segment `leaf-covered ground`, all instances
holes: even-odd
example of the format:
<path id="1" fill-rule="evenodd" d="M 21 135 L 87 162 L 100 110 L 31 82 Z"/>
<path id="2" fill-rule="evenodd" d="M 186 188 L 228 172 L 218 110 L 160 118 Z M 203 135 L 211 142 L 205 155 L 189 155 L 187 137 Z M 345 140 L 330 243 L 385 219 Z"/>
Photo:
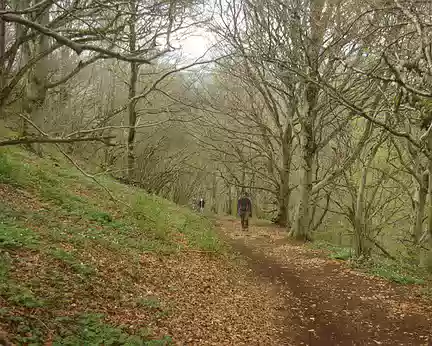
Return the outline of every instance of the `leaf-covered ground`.
<path id="1" fill-rule="evenodd" d="M 206 218 L 135 188 L 123 185 L 101 174 L 98 179 L 129 207 L 122 203 L 110 200 L 103 188 L 57 157 L 41 159 L 21 150 L 0 150 L 0 343 L 4 332 L 16 345 L 295 345 L 428 345 L 432 343 L 432 305 L 420 296 L 418 286 L 401 286 L 351 269 L 337 261 L 324 258 L 321 252 L 287 242 L 283 232 L 267 225 L 254 225 L 248 233 L 240 232 L 238 220 L 220 220 L 220 233 Z"/>
<path id="2" fill-rule="evenodd" d="M 273 227 L 252 227 L 249 233 L 239 231 L 237 222 L 224 219 L 221 223 L 222 230 L 235 249 L 248 258 L 249 266 L 258 277 L 272 285 L 279 298 L 283 300 L 281 312 L 284 316 L 284 345 L 425 345 L 432 345 L 432 303 L 421 293 L 422 287 L 414 285 L 397 285 L 381 278 L 372 276 L 352 269 L 339 261 L 324 258 L 321 252 L 288 242 L 283 232 Z"/>
<path id="3" fill-rule="evenodd" d="M 283 319 L 278 309 L 281 302 L 274 294 L 272 286 L 255 277 L 244 261 L 233 256 L 219 239 L 211 222 L 199 215 L 137 189 L 120 184 L 106 177 L 100 177 L 103 184 L 111 189 L 116 196 L 129 204 L 130 208 L 119 202 L 111 201 L 101 187 L 62 160 L 41 159 L 21 150 L 0 151 L 0 335 L 5 332 L 15 344 L 50 345 L 256 345 L 280 344 Z"/>

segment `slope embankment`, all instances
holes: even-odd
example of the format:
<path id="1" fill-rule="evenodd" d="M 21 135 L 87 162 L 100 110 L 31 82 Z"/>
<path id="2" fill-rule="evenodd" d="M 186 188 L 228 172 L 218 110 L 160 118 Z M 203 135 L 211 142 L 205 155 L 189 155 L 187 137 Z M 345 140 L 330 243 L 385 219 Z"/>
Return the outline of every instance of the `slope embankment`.
<path id="1" fill-rule="evenodd" d="M 197 214 L 133 187 L 124 185 L 102 175 L 98 177 L 99 184 L 82 174 L 65 160 L 51 157 L 40 158 L 28 152 L 14 148 L 0 151 L 0 331 L 16 344 L 49 345 L 169 345 L 234 345 L 279 344 L 278 315 L 271 287 L 252 275 L 245 264 L 235 261 L 218 237 L 211 222 Z M 117 200 L 110 199 L 105 189 L 109 189 Z"/>

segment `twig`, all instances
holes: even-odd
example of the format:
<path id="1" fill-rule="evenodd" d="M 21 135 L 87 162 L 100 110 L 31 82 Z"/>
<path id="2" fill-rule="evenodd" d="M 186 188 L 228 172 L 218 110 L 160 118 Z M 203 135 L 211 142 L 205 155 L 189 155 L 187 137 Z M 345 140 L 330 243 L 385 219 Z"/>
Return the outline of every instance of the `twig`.
<path id="1" fill-rule="evenodd" d="M 113 201 L 118 202 L 122 204 L 132 210 L 132 206 L 127 203 L 115 198 L 111 191 L 97 180 L 96 177 L 84 171 L 62 148 L 57 144 L 56 145 L 57 149 L 68 159 L 68 161 L 72 163 L 83 175 L 91 179 L 98 185 L 104 189 Z"/>
<path id="2" fill-rule="evenodd" d="M 98 185 L 104 189 L 108 194 L 110 196 L 111 200 L 118 202 L 124 205 L 130 209 L 132 209 L 132 207 L 128 204 L 127 203 L 120 200 L 116 199 L 109 189 L 98 181 L 95 176 L 92 175 L 86 172 L 62 149 L 59 144 L 55 144 L 56 147 L 68 160 L 70 162 L 85 176 L 91 179 Z M 20 116 L 31 124 L 38 132 L 44 136 L 48 136 L 46 132 L 45 132 L 41 129 L 33 122 L 24 115 L 20 113 Z"/>

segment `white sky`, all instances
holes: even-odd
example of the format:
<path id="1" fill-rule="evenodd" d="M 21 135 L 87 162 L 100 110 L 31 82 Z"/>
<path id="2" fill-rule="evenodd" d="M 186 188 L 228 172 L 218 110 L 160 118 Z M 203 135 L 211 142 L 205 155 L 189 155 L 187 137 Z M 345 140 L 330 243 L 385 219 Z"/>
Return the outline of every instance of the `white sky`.
<path id="1" fill-rule="evenodd" d="M 204 55 L 211 45 L 209 38 L 204 36 L 203 33 L 199 33 L 182 40 L 179 44 L 181 47 L 181 52 L 182 56 L 189 60 L 194 60 Z M 208 54 L 206 54 L 205 58 L 208 58 Z"/>
<path id="2" fill-rule="evenodd" d="M 202 61 L 211 59 L 214 55 L 211 48 L 216 40 L 214 36 L 202 29 L 195 28 L 192 32 L 184 35 L 179 35 L 180 37 L 178 39 L 171 42 L 174 47 L 179 49 L 175 51 L 171 56 L 176 57 L 184 64 L 191 63 L 198 59 Z"/>

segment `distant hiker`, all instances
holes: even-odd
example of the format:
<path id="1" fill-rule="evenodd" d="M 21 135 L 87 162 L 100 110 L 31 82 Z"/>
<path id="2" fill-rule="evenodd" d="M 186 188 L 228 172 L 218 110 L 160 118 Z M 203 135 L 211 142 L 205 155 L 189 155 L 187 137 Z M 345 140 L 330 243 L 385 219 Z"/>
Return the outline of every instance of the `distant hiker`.
<path id="1" fill-rule="evenodd" d="M 241 197 L 238 201 L 237 209 L 238 211 L 238 215 L 240 216 L 241 220 L 242 230 L 248 230 L 248 223 L 249 219 L 252 215 L 252 203 L 248 195 L 248 193 L 243 193 Z"/>
<path id="2" fill-rule="evenodd" d="M 198 206 L 201 213 L 204 211 L 205 202 L 203 198 L 201 198 L 198 203 Z"/>

